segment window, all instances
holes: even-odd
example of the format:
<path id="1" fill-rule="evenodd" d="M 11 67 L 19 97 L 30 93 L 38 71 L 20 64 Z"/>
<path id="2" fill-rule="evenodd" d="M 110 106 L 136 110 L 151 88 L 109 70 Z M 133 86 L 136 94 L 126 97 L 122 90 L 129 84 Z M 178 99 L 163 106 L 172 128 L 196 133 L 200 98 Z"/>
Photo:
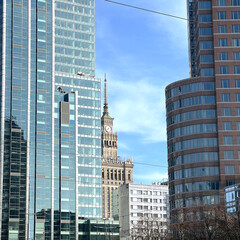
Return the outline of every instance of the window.
<path id="1" fill-rule="evenodd" d="M 214 58 L 212 54 L 209 54 L 205 55 L 200 55 L 200 62 L 203 63 L 212 63 L 214 60 Z"/>
<path id="2" fill-rule="evenodd" d="M 219 11 L 218 13 L 217 11 L 217 16 L 219 20 L 227 19 L 226 18 L 226 11 Z"/>
<path id="3" fill-rule="evenodd" d="M 240 93 L 236 93 L 238 94 L 235 94 L 235 100 L 236 102 L 240 102 Z"/>
<path id="4" fill-rule="evenodd" d="M 218 33 L 227 33 L 227 25 L 218 25 Z"/>
<path id="5" fill-rule="evenodd" d="M 221 88 L 229 88 L 229 80 L 221 80 Z"/>
<path id="6" fill-rule="evenodd" d="M 231 0 L 231 6 L 239 6 L 239 0 Z"/>
<path id="7" fill-rule="evenodd" d="M 212 15 L 210 14 L 200 14 L 199 17 L 199 21 L 202 22 L 212 22 Z"/>
<path id="8" fill-rule="evenodd" d="M 240 80 L 236 79 L 238 80 L 235 80 L 235 88 L 240 88 Z"/>
<path id="9" fill-rule="evenodd" d="M 214 76 L 214 68 L 202 68 L 201 71 L 201 76 Z"/>
<path id="10" fill-rule="evenodd" d="M 200 36 L 211 36 L 212 34 L 212 28 L 200 28 L 199 31 Z"/>
<path id="11" fill-rule="evenodd" d="M 232 130 L 232 122 L 228 121 L 224 122 L 222 122 L 222 130 Z"/>
<path id="12" fill-rule="evenodd" d="M 229 74 L 229 67 L 227 66 L 220 66 L 220 74 Z"/>
<path id="13" fill-rule="evenodd" d="M 234 174 L 235 173 L 234 169 L 234 165 L 228 165 L 226 166 L 225 167 L 225 174 Z"/>
<path id="14" fill-rule="evenodd" d="M 219 52 L 219 60 L 228 60 L 228 52 Z"/>
<path id="15" fill-rule="evenodd" d="M 233 52 L 233 60 L 240 60 L 240 52 Z"/>
<path id="16" fill-rule="evenodd" d="M 240 159 L 240 151 L 238 151 L 238 159 Z"/>
<path id="17" fill-rule="evenodd" d="M 219 47 L 224 47 L 228 46 L 228 42 L 227 39 L 223 38 L 225 39 L 219 39 Z"/>
<path id="18" fill-rule="evenodd" d="M 226 0 L 217 0 L 217 6 L 226 6 Z"/>
<path id="19" fill-rule="evenodd" d="M 234 151 L 224 151 L 224 159 L 226 160 L 230 159 L 234 159 Z"/>
<path id="20" fill-rule="evenodd" d="M 230 102 L 231 101 L 230 97 L 230 94 L 221 94 L 221 101 L 224 102 Z"/>
<path id="21" fill-rule="evenodd" d="M 233 39 L 232 40 L 232 46 L 235 47 L 240 46 L 240 39 L 239 38 L 235 38 Z"/>
<path id="22" fill-rule="evenodd" d="M 236 130 L 240 130 L 240 122 L 236 122 Z"/>
<path id="23" fill-rule="evenodd" d="M 240 145 L 240 135 L 239 137 L 238 135 L 237 140 L 238 145 Z"/>
<path id="24" fill-rule="evenodd" d="M 236 110 L 236 116 L 240 116 L 240 108 L 237 107 Z"/>
<path id="25" fill-rule="evenodd" d="M 223 139 L 223 144 L 226 145 L 232 145 L 233 143 L 233 137 L 231 136 L 224 136 Z"/>
<path id="26" fill-rule="evenodd" d="M 232 25 L 232 33 L 240 33 L 240 25 L 238 24 L 236 25 Z"/>
<path id="27" fill-rule="evenodd" d="M 232 115 L 231 112 L 231 108 L 222 108 L 222 116 L 231 116 Z"/>
<path id="28" fill-rule="evenodd" d="M 199 5 L 198 3 L 199 9 L 211 9 L 212 6 L 211 1 L 199 1 Z"/>
<path id="29" fill-rule="evenodd" d="M 233 179 L 231 180 L 226 180 L 226 186 L 234 185 L 235 184 L 235 180 Z"/>
<path id="30" fill-rule="evenodd" d="M 238 65 L 239 66 L 234 66 L 234 74 L 240 74 L 240 66 Z"/>
<path id="31" fill-rule="evenodd" d="M 240 11 L 232 11 L 231 14 L 231 19 L 240 19 Z"/>
<path id="32" fill-rule="evenodd" d="M 213 49 L 213 41 L 200 41 L 200 48 L 201 50 L 206 49 Z"/>

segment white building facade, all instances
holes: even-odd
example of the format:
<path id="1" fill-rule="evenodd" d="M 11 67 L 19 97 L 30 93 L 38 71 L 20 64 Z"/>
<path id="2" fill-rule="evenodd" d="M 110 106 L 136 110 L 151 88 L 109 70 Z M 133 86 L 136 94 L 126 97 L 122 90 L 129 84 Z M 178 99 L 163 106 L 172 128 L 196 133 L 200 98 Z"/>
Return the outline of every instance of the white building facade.
<path id="1" fill-rule="evenodd" d="M 168 185 L 165 181 L 165 183 L 153 183 L 152 185 L 136 184 L 124 184 L 119 187 L 119 210 L 120 232 L 120 239 L 124 240 L 131 239 L 164 239 L 167 227 L 168 217 Z"/>

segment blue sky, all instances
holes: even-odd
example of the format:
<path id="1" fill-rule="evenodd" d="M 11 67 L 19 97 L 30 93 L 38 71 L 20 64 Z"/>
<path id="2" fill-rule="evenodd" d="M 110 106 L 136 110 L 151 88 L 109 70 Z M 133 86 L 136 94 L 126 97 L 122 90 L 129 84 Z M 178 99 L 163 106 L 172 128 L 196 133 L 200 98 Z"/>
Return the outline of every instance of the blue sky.
<path id="1" fill-rule="evenodd" d="M 118 155 L 122 157 L 133 157 L 134 167 L 134 182 L 148 184 L 156 181 L 160 181 L 167 176 L 167 168 L 162 167 L 142 165 L 137 163 L 155 164 L 156 165 L 167 166 L 166 122 L 165 109 L 165 87 L 172 82 L 189 77 L 188 56 L 187 23 L 183 20 L 179 20 L 172 18 L 125 7 L 110 3 L 103 0 L 96 0 L 96 75 L 103 79 L 106 71 L 108 82 L 108 100 L 110 115 L 115 118 L 114 123 L 114 131 L 118 131 Z M 186 0 L 117 0 L 120 2 L 179 16 L 186 17 Z"/>

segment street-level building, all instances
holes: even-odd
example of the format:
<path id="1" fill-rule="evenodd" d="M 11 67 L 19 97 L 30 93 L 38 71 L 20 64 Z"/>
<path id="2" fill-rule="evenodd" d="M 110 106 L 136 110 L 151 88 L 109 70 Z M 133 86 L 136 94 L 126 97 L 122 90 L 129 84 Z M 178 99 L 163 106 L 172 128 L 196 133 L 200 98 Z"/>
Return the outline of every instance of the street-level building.
<path id="1" fill-rule="evenodd" d="M 78 220 L 79 224 L 79 232 L 80 232 L 78 240 L 119 240 L 119 229 L 120 229 L 119 225 L 119 221 L 116 221 L 108 219 L 97 219 L 99 220 L 93 219 L 80 219 Z"/>
<path id="2" fill-rule="evenodd" d="M 225 205 L 228 213 L 240 212 L 240 184 L 238 183 L 239 184 L 232 185 L 228 187 L 225 188 Z"/>
<path id="3" fill-rule="evenodd" d="M 124 240 L 131 239 L 164 239 L 165 234 L 166 234 L 168 218 L 168 185 L 167 181 L 162 183 L 153 183 L 152 185 L 138 184 L 124 184 L 120 186 L 118 190 L 119 200 L 119 211 L 120 233 L 120 239 Z"/>

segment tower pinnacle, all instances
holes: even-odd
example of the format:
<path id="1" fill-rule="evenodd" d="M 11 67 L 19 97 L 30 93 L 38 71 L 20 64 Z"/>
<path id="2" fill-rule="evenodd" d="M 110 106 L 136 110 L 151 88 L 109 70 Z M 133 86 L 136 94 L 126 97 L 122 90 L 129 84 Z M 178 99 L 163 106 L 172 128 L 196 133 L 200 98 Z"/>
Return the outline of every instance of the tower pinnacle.
<path id="1" fill-rule="evenodd" d="M 106 116 L 106 117 L 110 117 L 109 114 L 108 110 L 107 95 L 107 82 L 106 73 L 105 73 L 104 88 L 105 86 L 104 93 L 104 102 L 103 113 L 103 117 Z"/>

